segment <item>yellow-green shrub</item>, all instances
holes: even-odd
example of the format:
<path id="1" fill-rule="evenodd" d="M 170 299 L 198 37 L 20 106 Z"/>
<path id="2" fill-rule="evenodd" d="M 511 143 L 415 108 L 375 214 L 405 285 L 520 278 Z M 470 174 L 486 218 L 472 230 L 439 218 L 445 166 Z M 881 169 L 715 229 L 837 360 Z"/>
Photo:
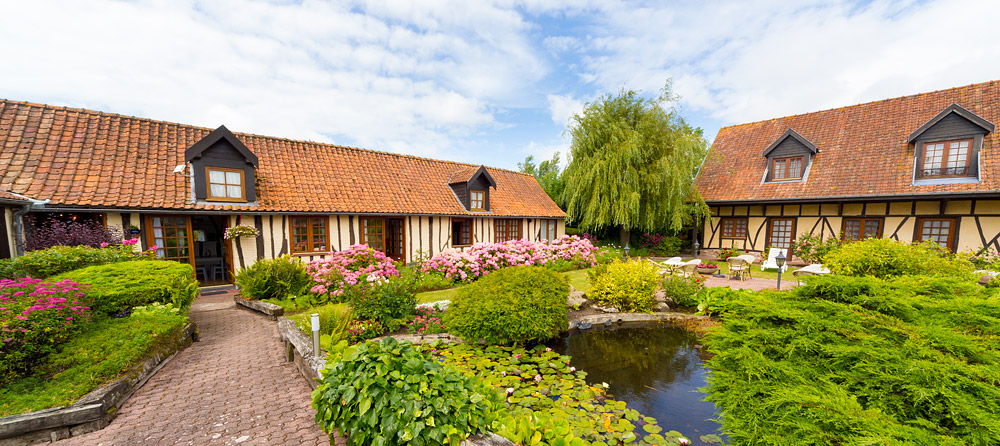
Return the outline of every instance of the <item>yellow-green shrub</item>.
<path id="1" fill-rule="evenodd" d="M 953 276 L 973 277 L 973 268 L 967 259 L 952 254 L 932 242 L 916 243 L 908 243 L 882 238 L 844 244 L 826 255 L 825 264 L 833 274 L 852 276 L 868 276 L 880 278 L 887 278 L 908 275 Z"/>
<path id="2" fill-rule="evenodd" d="M 591 278 L 591 291 L 588 295 L 601 304 L 613 306 L 624 312 L 648 312 L 652 310 L 655 304 L 654 294 L 659 283 L 660 277 L 659 269 L 647 261 L 636 261 L 624 262 L 620 260 L 615 260 L 601 273 Z"/>

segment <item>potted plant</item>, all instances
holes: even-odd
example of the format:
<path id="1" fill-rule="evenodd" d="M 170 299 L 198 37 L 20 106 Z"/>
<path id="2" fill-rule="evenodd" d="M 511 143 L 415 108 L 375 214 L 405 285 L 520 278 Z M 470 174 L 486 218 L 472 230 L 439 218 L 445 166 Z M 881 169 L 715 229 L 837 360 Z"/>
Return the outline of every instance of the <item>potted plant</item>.
<path id="1" fill-rule="evenodd" d="M 224 235 L 224 239 L 229 240 L 239 237 L 256 237 L 260 235 L 259 231 L 253 226 L 245 224 L 241 224 L 226 229 Z"/>
<path id="2" fill-rule="evenodd" d="M 140 234 L 140 230 L 138 226 L 134 225 L 129 225 L 127 233 L 131 235 L 136 235 Z"/>
<path id="3" fill-rule="evenodd" d="M 697 268 L 697 270 L 700 274 L 704 274 L 708 275 L 711 274 L 715 274 L 718 270 L 718 264 L 714 261 L 706 261 L 700 263 Z"/>

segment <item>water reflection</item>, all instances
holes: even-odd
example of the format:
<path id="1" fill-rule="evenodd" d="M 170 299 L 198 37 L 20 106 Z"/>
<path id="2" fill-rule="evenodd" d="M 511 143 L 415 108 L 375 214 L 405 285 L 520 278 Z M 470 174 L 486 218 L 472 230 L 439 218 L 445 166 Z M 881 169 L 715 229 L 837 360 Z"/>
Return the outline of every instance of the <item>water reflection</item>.
<path id="1" fill-rule="evenodd" d="M 647 416 L 655 417 L 665 430 L 677 430 L 692 440 L 694 444 L 700 444 L 699 436 L 719 432 L 719 424 L 708 419 L 717 417 L 714 404 L 702 400 L 703 394 L 695 390 L 704 386 L 707 372 L 703 365 L 706 356 L 698 346 L 698 338 L 683 328 L 661 325 L 660 326 L 611 330 L 595 330 L 569 335 L 550 341 L 547 345 L 562 354 L 571 355 L 571 365 L 588 372 L 587 381 L 593 383 L 607 382 L 611 385 L 610 392 L 616 399 L 626 401 L 630 407 Z"/>

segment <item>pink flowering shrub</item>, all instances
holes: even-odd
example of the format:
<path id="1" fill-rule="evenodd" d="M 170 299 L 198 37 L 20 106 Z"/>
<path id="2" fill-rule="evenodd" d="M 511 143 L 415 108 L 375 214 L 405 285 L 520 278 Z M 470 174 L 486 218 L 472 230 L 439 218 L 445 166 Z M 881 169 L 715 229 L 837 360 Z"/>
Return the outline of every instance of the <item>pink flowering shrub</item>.
<path id="1" fill-rule="evenodd" d="M 445 330 L 440 315 L 435 308 L 422 307 L 416 309 L 415 316 L 409 325 L 409 333 L 418 335 L 443 333 Z"/>
<path id="2" fill-rule="evenodd" d="M 310 262 L 306 266 L 306 271 L 312 278 L 314 285 L 309 291 L 321 295 L 328 295 L 332 301 L 344 301 L 349 294 L 357 288 L 365 288 L 372 284 L 391 277 L 397 276 L 399 273 L 393 260 L 380 251 L 375 250 L 365 245 L 353 245 L 345 250 L 331 253 L 328 257 Z"/>
<path id="3" fill-rule="evenodd" d="M 526 240 L 516 240 L 499 243 L 477 243 L 463 251 L 451 249 L 440 253 L 423 264 L 422 271 L 426 273 L 438 273 L 455 280 L 469 282 L 497 270 L 515 266 L 529 266 L 533 265 L 552 267 L 561 263 L 568 263 L 577 268 L 593 266 L 596 260 L 595 253 L 597 249 L 590 240 L 577 236 L 564 236 L 551 242 L 534 242 Z"/>
<path id="4" fill-rule="evenodd" d="M 58 281 L 46 281 L 28 278 L 15 280 L 0 279 L 0 384 L 7 383 L 25 374 L 39 360 L 53 351 L 55 347 L 69 338 L 78 328 L 89 320 L 87 301 L 85 297 L 85 289 L 80 284 L 68 280 Z"/>
<path id="5" fill-rule="evenodd" d="M 349 344 L 354 344 L 378 337 L 385 333 L 386 331 L 382 324 L 377 321 L 367 320 L 359 320 L 355 319 L 350 322 L 347 332 L 348 340 Z"/>

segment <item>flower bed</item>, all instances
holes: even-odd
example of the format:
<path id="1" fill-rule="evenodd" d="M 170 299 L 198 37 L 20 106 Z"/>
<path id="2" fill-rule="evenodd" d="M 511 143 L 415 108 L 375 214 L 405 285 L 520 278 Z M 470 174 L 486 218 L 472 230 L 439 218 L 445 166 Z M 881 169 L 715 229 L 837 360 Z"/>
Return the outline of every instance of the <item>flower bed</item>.
<path id="1" fill-rule="evenodd" d="M 313 261 L 305 265 L 315 285 L 309 290 L 314 293 L 328 295 L 333 300 L 339 300 L 351 287 L 367 281 L 372 282 L 380 279 L 398 275 L 399 273 L 393 260 L 380 251 L 372 249 L 366 245 L 353 245 L 344 250 L 331 253 L 329 257 Z"/>
<path id="2" fill-rule="evenodd" d="M 45 281 L 38 279 L 23 278 L 18 280 L 0 280 L 0 384 L 9 382 L 29 372 L 40 359 L 54 351 L 56 346 L 69 339 L 78 328 L 89 320 L 88 307 L 84 300 L 84 289 L 80 284 L 68 280 L 60 281 Z"/>
<path id="3" fill-rule="evenodd" d="M 424 273 L 437 273 L 458 281 L 473 281 L 482 276 L 501 269 L 514 266 L 528 266 L 532 265 L 553 266 L 559 263 L 568 263 L 577 268 L 593 266 L 596 261 L 596 247 L 587 239 L 577 236 L 564 236 L 552 242 L 534 242 L 526 240 L 516 240 L 499 243 L 478 243 L 463 251 L 449 249 L 428 260 L 422 267 Z"/>

